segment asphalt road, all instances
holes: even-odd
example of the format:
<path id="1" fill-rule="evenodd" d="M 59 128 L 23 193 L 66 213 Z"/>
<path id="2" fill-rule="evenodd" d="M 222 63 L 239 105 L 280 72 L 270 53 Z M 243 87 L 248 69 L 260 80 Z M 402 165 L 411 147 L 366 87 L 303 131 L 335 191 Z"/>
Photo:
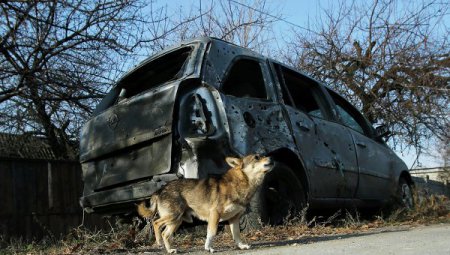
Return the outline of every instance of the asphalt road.
<path id="1" fill-rule="evenodd" d="M 259 248 L 246 251 L 238 251 L 230 252 L 233 254 L 253 254 L 257 255 L 294 254 L 308 255 L 317 254 L 325 255 L 330 254 L 334 255 L 347 254 L 369 255 L 388 254 L 403 255 L 418 254 L 422 255 L 429 254 L 441 254 L 450 255 L 450 224 L 444 224 L 440 225 L 424 226 L 409 229 L 398 229 L 354 235 L 332 237 L 324 241 L 312 241 L 312 243 L 291 243 L 284 246 L 279 246 L 267 248 Z M 225 251 L 222 252 L 229 254 Z"/>

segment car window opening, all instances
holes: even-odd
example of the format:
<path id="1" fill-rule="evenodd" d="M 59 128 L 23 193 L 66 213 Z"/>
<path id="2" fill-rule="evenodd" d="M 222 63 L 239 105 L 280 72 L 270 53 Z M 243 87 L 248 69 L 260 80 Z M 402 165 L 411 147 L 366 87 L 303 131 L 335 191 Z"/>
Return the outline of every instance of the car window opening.
<path id="1" fill-rule="evenodd" d="M 296 108 L 300 110 L 313 116 L 323 118 L 322 110 L 319 105 L 317 95 L 314 90 L 315 83 L 305 77 L 286 68 L 280 66 L 278 74 L 280 79 L 285 85 L 286 87 L 282 86 L 283 99 L 286 104 Z"/>
<path id="2" fill-rule="evenodd" d="M 182 77 L 184 72 L 185 66 L 192 49 L 191 47 L 185 47 L 155 59 L 145 65 L 130 76 L 125 78 L 119 85 L 121 89 L 120 98 L 129 98 L 141 93 L 142 92 L 155 87 L 164 83 L 178 79 Z"/>
<path id="3" fill-rule="evenodd" d="M 222 86 L 222 92 L 228 95 L 245 98 L 252 98 L 267 99 L 267 95 L 263 76 L 259 62 L 253 60 L 247 59 L 240 59 L 235 62 L 231 68 L 225 81 Z"/>
<path id="4" fill-rule="evenodd" d="M 337 107 L 338 113 L 340 115 L 342 124 L 358 132 L 370 137 L 371 133 L 366 121 L 363 115 L 359 113 L 357 109 L 356 109 L 334 92 L 328 89 L 328 91 Z"/>

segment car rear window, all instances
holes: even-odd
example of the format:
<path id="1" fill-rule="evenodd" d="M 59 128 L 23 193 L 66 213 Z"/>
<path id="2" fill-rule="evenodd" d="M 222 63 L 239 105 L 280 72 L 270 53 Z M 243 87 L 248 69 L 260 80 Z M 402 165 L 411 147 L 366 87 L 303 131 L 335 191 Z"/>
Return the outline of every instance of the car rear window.
<path id="1" fill-rule="evenodd" d="M 152 60 L 126 77 L 106 95 L 94 111 L 93 114 L 94 116 L 102 112 L 118 102 L 123 98 L 130 98 L 145 91 L 158 86 L 167 82 L 181 78 L 184 73 L 186 64 L 192 51 L 193 47 L 184 47 Z"/>
<path id="2" fill-rule="evenodd" d="M 123 79 L 119 85 L 120 89 L 125 89 L 126 92 L 121 92 L 121 96 L 128 98 L 147 90 L 167 82 L 181 78 L 184 72 L 184 68 L 192 49 L 191 47 L 185 47 L 172 52 L 157 58 L 146 64 L 127 77 Z"/>

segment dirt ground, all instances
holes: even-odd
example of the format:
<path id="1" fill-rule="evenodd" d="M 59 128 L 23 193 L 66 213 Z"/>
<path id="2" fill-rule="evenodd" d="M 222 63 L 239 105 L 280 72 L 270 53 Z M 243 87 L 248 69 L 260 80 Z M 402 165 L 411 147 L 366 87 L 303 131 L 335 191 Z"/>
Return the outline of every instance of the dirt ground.
<path id="1" fill-rule="evenodd" d="M 260 229 L 241 234 L 244 240 L 252 245 L 252 249 L 243 251 L 236 249 L 229 230 L 225 226 L 220 229 L 214 241 L 214 249 L 220 254 L 318 254 L 416 254 L 415 251 L 422 251 L 417 254 L 441 254 L 448 251 L 450 236 L 450 203 L 448 198 L 440 196 L 430 196 L 417 201 L 415 209 L 410 211 L 397 210 L 387 215 L 380 214 L 367 217 L 362 216 L 357 212 L 339 211 L 334 214 L 320 217 L 303 217 L 304 215 L 288 220 L 283 225 L 275 226 L 266 226 Z M 74 229 L 70 234 L 57 240 L 45 239 L 38 242 L 27 243 L 21 240 L 5 240 L 0 237 L 0 254 L 165 254 L 165 249 L 155 246 L 154 241 L 148 235 L 151 229 L 146 228 L 139 232 L 134 231 L 129 225 L 115 226 L 111 225 L 111 229 L 107 231 L 91 231 L 81 228 Z M 208 254 L 203 250 L 206 234 L 206 225 L 191 228 L 181 228 L 175 235 L 172 244 L 182 254 Z M 372 250 L 377 253 L 366 253 L 367 250 Z"/>
<path id="2" fill-rule="evenodd" d="M 333 234 L 327 234 L 320 236 L 306 236 L 298 238 L 288 238 L 288 240 L 270 241 L 256 241 L 250 242 L 252 246 L 250 250 L 239 250 L 232 246 L 232 240 L 216 240 L 215 245 L 217 254 L 256 254 L 260 255 L 279 254 L 300 254 L 304 255 L 313 254 L 367 254 L 371 255 L 380 254 L 450 254 L 450 245 L 447 244 L 450 239 L 450 223 L 442 223 L 427 226 L 423 225 L 408 225 L 392 226 L 370 229 L 355 233 Z M 179 248 L 178 253 L 183 254 L 210 254 L 203 250 L 203 245 L 201 244 L 194 247 L 187 247 L 183 245 Z M 160 254 L 165 252 L 164 249 L 153 246 L 143 247 L 131 254 Z M 229 241 L 229 243 L 223 243 L 223 241 Z M 122 254 L 130 254 L 129 251 Z"/>

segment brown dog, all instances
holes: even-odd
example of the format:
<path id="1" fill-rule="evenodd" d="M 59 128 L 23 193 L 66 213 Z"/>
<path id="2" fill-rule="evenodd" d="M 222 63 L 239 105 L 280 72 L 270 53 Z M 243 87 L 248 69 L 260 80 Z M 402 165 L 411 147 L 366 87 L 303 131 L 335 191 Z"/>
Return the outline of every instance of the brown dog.
<path id="1" fill-rule="evenodd" d="M 272 160 L 268 157 L 260 157 L 257 155 L 250 155 L 241 159 L 237 158 L 227 157 L 226 161 L 232 168 L 219 178 L 196 179 L 182 179 L 171 181 L 159 191 L 150 197 L 150 207 L 147 208 L 144 201 L 139 204 L 137 210 L 139 215 L 151 220 L 158 211 L 159 218 L 153 221 L 153 226 L 157 244 L 161 245 L 161 231 L 163 228 L 162 237 L 166 250 L 170 253 L 177 253 L 176 249 L 172 249 L 170 245 L 169 240 L 173 234 L 178 228 L 183 221 L 192 222 L 192 216 L 208 222 L 205 246 L 205 250 L 213 252 L 212 243 L 212 239 L 216 234 L 219 221 L 228 221 L 229 223 L 233 239 L 240 249 L 249 249 L 250 246 L 242 242 L 240 237 L 239 220 L 259 185 L 261 184 L 265 175 L 273 166 Z"/>

